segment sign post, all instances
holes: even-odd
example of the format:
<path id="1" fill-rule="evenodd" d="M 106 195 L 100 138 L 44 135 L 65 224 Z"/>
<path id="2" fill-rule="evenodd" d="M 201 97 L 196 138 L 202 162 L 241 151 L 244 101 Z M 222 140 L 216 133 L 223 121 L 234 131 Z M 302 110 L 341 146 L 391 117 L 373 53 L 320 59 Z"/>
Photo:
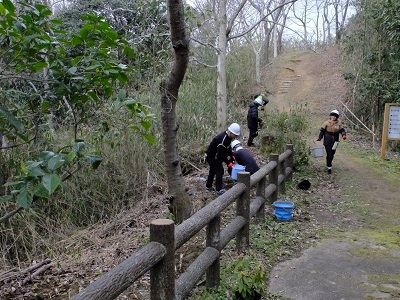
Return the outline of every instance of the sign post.
<path id="1" fill-rule="evenodd" d="M 385 108 L 382 139 L 381 154 L 381 159 L 385 159 L 386 155 L 387 143 L 388 140 L 400 140 L 400 104 L 392 103 L 386 103 Z"/>

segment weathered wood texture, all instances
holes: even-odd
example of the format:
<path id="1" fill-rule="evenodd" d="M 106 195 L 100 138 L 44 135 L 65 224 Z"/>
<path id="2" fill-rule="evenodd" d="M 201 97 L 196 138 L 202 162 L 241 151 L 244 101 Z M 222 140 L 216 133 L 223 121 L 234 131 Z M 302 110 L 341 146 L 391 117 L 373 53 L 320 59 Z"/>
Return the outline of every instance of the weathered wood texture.
<path id="1" fill-rule="evenodd" d="M 72 300 L 109 300 L 114 299 L 157 263 L 166 255 L 166 248 L 158 243 L 152 242 L 142 248 L 120 264 L 102 276 L 77 295 L 72 298 Z"/>

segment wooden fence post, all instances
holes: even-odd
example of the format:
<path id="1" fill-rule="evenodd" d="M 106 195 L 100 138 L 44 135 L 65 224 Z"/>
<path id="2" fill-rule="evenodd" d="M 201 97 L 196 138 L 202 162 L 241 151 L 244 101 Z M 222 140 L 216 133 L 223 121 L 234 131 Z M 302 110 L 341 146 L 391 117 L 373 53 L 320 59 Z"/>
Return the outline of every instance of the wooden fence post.
<path id="1" fill-rule="evenodd" d="M 236 250 L 242 250 L 250 245 L 249 240 L 249 235 L 250 213 L 250 172 L 238 172 L 238 183 L 244 183 L 246 186 L 246 190 L 238 198 L 236 202 L 236 208 L 237 210 L 236 215 L 241 216 L 247 220 L 246 225 L 240 230 L 236 236 Z"/>
<path id="2" fill-rule="evenodd" d="M 274 184 L 276 187 L 275 191 L 273 192 L 269 198 L 269 203 L 272 204 L 273 204 L 273 202 L 277 201 L 278 197 L 279 179 L 279 155 L 277 154 L 271 154 L 269 158 L 270 163 L 271 162 L 273 161 L 277 163 L 276 167 L 268 174 L 269 184 Z"/>
<path id="3" fill-rule="evenodd" d="M 266 179 L 264 176 L 257 184 L 256 196 L 258 197 L 262 197 L 265 200 L 265 192 L 266 184 Z M 265 201 L 262 204 L 259 209 L 256 213 L 256 219 L 259 223 L 259 221 L 263 221 L 265 218 Z"/>
<path id="4" fill-rule="evenodd" d="M 175 264 L 174 260 L 175 234 L 174 221 L 167 219 L 156 219 L 151 222 L 150 227 L 150 242 L 157 242 L 165 246 L 167 252 L 165 257 L 150 270 L 150 300 L 167 300 L 174 299 L 175 295 Z"/>
<path id="5" fill-rule="evenodd" d="M 221 218 L 219 213 L 207 226 L 206 239 L 206 247 L 212 247 L 216 249 L 220 252 L 220 222 Z M 219 286 L 220 278 L 220 258 L 218 258 L 208 269 L 206 272 L 206 286 L 209 288 L 216 288 Z"/>
<path id="6" fill-rule="evenodd" d="M 277 176 L 282 178 L 283 175 L 284 180 L 279 180 L 279 177 L 278 180 L 280 183 L 278 187 L 278 191 L 280 195 L 285 194 L 286 190 L 285 181 L 286 181 L 285 168 L 285 160 L 279 162 L 279 159 L 278 162 L 278 169 L 279 175 Z"/>
<path id="7" fill-rule="evenodd" d="M 293 164 L 294 151 L 293 144 L 286 144 L 286 150 L 290 150 L 292 151 L 291 155 L 287 158 L 285 165 L 285 170 L 288 166 L 289 167 L 292 169 L 292 171 L 287 178 L 288 180 L 292 181 L 293 175 L 293 169 L 294 163 Z"/>

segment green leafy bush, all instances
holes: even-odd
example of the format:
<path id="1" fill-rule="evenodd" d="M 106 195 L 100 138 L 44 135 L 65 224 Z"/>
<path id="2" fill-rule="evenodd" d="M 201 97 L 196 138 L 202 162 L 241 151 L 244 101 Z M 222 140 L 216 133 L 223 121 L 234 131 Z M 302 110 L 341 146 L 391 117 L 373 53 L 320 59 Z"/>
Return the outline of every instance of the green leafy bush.
<path id="1" fill-rule="evenodd" d="M 245 258 L 241 257 L 236 260 L 232 263 L 233 268 L 233 272 L 235 276 L 232 289 L 234 291 L 242 297 L 242 299 L 254 299 L 256 293 L 261 295 L 264 293 L 266 286 L 266 276 L 265 271 L 263 267 L 260 262 L 255 262 L 254 258 L 248 257 Z"/>
<path id="2" fill-rule="evenodd" d="M 262 144 L 262 150 L 266 156 L 272 153 L 281 153 L 284 149 L 286 144 L 293 144 L 295 153 L 294 160 L 294 166 L 297 167 L 308 165 L 309 162 L 310 148 L 307 144 L 306 139 L 308 132 L 308 128 L 309 124 L 308 117 L 309 112 L 306 106 L 299 106 L 292 108 L 287 112 L 274 111 L 266 117 L 265 125 L 259 135 L 269 137 Z"/>

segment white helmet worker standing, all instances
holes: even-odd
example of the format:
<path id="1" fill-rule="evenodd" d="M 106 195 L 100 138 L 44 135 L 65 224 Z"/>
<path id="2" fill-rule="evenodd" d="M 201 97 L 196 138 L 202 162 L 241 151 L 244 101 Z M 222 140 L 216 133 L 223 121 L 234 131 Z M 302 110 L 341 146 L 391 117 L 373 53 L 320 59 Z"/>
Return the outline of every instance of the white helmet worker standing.
<path id="1" fill-rule="evenodd" d="M 247 126 L 249 130 L 249 134 L 247 144 L 248 147 L 255 146 L 253 142 L 254 138 L 258 137 L 258 130 L 262 127 L 263 123 L 263 119 L 259 116 L 259 110 L 264 110 L 263 107 L 269 102 L 267 98 L 261 94 L 257 94 L 259 95 L 252 95 L 255 97 L 253 101 L 249 106 L 247 116 Z"/>
<path id="2" fill-rule="evenodd" d="M 258 96 L 254 101 L 256 103 L 260 105 L 264 104 L 263 103 L 263 100 L 262 95 Z"/>
<path id="3" fill-rule="evenodd" d="M 219 134 L 213 138 L 206 151 L 206 159 L 209 165 L 209 172 L 206 184 L 206 189 L 211 192 L 216 190 L 218 194 L 222 194 L 226 191 L 223 187 L 223 178 L 224 170 L 223 163 L 225 163 L 228 167 L 234 164 L 233 163 L 231 143 L 236 137 L 240 135 L 240 125 L 236 123 L 231 123 L 227 129 Z M 215 177 L 215 190 L 213 185 Z"/>

